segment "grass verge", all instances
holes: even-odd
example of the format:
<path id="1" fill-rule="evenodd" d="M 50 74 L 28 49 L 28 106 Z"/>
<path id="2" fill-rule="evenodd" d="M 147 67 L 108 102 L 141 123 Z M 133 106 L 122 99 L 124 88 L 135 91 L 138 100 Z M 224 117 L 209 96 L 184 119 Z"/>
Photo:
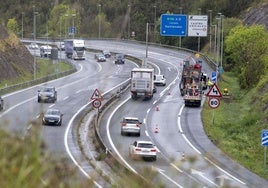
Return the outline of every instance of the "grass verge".
<path id="1" fill-rule="evenodd" d="M 222 98 L 219 108 L 214 109 L 214 119 L 213 116 L 213 111 L 206 102 L 202 111 L 202 121 L 206 132 L 209 138 L 225 153 L 239 163 L 253 172 L 266 179 L 268 179 L 268 174 L 264 168 L 264 148 L 261 144 L 261 131 L 266 128 L 262 121 L 265 117 L 261 109 L 262 105 L 256 106 L 257 105 L 252 106 L 252 100 L 257 93 L 255 89 L 248 91 L 241 90 L 239 86 L 238 79 L 233 73 L 225 72 L 219 80 L 218 85 L 221 92 L 227 87 L 230 93 L 230 98 Z"/>

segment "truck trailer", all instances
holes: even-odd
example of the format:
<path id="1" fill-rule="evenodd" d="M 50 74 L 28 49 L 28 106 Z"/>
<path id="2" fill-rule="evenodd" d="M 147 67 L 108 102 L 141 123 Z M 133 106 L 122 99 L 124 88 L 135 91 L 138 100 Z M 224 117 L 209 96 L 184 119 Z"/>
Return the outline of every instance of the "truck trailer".
<path id="1" fill-rule="evenodd" d="M 154 88 L 154 69 L 150 68 L 133 68 L 131 72 L 131 84 L 130 88 L 131 94 L 132 99 L 135 100 L 140 97 L 144 97 L 146 99 L 151 99 L 153 98 Z"/>
<path id="2" fill-rule="evenodd" d="M 65 53 L 67 58 L 70 58 L 76 60 L 85 60 L 85 41 L 81 39 L 65 39 L 64 41 Z"/>

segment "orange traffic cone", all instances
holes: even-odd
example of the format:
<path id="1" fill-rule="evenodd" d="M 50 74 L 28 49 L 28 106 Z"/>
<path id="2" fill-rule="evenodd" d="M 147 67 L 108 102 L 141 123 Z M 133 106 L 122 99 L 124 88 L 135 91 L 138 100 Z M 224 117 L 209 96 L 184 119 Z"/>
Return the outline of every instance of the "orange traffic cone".
<path id="1" fill-rule="evenodd" d="M 184 152 L 182 152 L 181 159 L 181 161 L 184 161 L 185 160 L 185 156 Z"/>
<path id="2" fill-rule="evenodd" d="M 155 131 L 153 132 L 158 133 L 159 132 L 158 127 L 156 124 Z"/>
<path id="3" fill-rule="evenodd" d="M 156 106 L 156 111 L 159 111 L 159 106 Z"/>

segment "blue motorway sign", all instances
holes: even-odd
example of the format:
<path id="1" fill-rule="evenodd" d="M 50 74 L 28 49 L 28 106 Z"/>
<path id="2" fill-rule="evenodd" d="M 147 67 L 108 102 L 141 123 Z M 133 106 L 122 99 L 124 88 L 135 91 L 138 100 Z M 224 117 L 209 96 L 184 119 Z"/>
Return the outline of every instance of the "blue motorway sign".
<path id="1" fill-rule="evenodd" d="M 268 130 L 262 130 L 262 146 L 268 146 Z"/>
<path id="2" fill-rule="evenodd" d="M 187 32 L 186 30 L 187 26 L 187 17 L 186 15 L 172 14 L 162 14 L 161 17 L 161 21 L 160 32 L 161 36 L 186 36 Z"/>
<path id="3" fill-rule="evenodd" d="M 70 27 L 69 31 L 70 29 L 70 34 L 74 35 L 76 32 L 76 28 L 74 27 Z"/>
<path id="4" fill-rule="evenodd" d="M 217 81 L 217 72 L 216 71 L 212 71 L 211 74 L 211 81 L 214 83 L 218 82 Z"/>

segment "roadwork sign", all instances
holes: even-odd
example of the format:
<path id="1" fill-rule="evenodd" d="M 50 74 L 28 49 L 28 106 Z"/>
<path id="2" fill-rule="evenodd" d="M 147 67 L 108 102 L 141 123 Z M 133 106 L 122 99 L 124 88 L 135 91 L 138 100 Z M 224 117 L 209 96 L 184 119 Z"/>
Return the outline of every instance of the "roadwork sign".
<path id="1" fill-rule="evenodd" d="M 206 96 L 211 97 L 222 97 L 222 95 L 216 84 L 214 83 L 211 87 L 207 94 L 206 95 Z"/>

